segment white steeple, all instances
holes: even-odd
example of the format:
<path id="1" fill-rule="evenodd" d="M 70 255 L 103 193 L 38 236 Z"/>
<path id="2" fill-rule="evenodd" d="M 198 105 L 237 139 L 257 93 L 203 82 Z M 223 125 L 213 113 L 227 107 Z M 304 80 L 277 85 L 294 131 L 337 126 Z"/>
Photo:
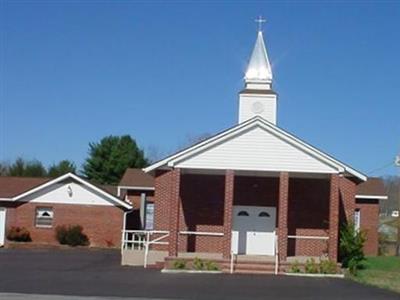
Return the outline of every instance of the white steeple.
<path id="1" fill-rule="evenodd" d="M 276 125 L 277 95 L 272 89 L 272 82 L 273 78 L 272 71 L 265 45 L 261 28 L 261 23 L 266 21 L 261 18 L 255 21 L 259 23 L 259 28 L 255 45 L 250 58 L 244 78 L 245 82 L 245 89 L 240 92 L 239 107 L 239 123 L 247 120 L 255 116 L 259 116 Z"/>
<path id="2" fill-rule="evenodd" d="M 245 75 L 245 83 L 272 83 L 272 72 L 266 49 L 264 42 L 263 35 L 261 29 L 258 33 L 255 45 L 250 59 L 248 65 Z"/>

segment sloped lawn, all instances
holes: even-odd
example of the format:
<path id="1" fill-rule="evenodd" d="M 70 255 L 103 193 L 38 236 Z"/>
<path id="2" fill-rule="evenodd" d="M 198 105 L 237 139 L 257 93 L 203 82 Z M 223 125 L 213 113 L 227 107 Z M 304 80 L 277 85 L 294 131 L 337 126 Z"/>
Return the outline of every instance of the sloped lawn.
<path id="1" fill-rule="evenodd" d="M 361 283 L 367 284 L 384 288 L 392 290 L 400 293 L 400 257 L 386 257 L 383 256 L 379 257 L 368 257 L 364 268 L 358 272 L 357 276 L 352 276 L 351 278 Z"/>

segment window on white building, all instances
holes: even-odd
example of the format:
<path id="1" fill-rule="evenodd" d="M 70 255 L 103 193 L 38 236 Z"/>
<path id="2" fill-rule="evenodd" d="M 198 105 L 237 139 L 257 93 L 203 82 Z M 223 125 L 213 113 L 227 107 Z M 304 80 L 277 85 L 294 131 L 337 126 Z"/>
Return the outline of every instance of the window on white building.
<path id="1" fill-rule="evenodd" d="M 48 207 L 40 207 L 36 209 L 35 224 L 36 227 L 48 227 L 46 228 L 52 227 L 53 219 L 54 216 L 53 209 Z"/>
<path id="2" fill-rule="evenodd" d="M 360 224 L 361 218 L 360 209 L 356 209 L 354 213 L 354 226 L 356 231 L 358 232 L 360 229 Z"/>

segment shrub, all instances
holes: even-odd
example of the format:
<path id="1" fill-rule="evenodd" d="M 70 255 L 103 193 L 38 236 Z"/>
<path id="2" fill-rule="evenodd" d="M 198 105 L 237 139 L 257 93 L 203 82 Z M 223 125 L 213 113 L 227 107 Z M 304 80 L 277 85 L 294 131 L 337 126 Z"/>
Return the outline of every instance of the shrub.
<path id="1" fill-rule="evenodd" d="M 300 273 L 301 271 L 300 265 L 298 261 L 297 260 L 291 265 L 290 272 L 293 273 Z"/>
<path id="2" fill-rule="evenodd" d="M 11 241 L 22 242 L 28 242 L 32 241 L 30 236 L 30 232 L 24 227 L 14 227 L 14 226 L 10 228 L 7 233 L 7 239 Z"/>
<path id="3" fill-rule="evenodd" d="M 207 261 L 205 264 L 205 268 L 209 271 L 218 271 L 219 269 L 218 265 L 215 262 L 211 261 Z"/>
<path id="4" fill-rule="evenodd" d="M 366 240 L 366 235 L 364 231 L 356 231 L 353 223 L 348 223 L 341 228 L 340 235 L 340 254 L 342 262 L 342 266 L 349 269 L 349 271 L 352 275 L 356 274 L 358 269 L 360 269 L 365 258 L 363 250 L 363 247 Z"/>
<path id="5" fill-rule="evenodd" d="M 78 225 L 73 225 L 67 226 L 63 225 L 61 226 L 57 226 L 56 229 L 56 238 L 59 242 L 59 243 L 63 245 L 78 246 L 85 246 L 89 245 L 89 240 L 87 236 L 83 233 L 83 229 L 82 226 Z"/>
<path id="6" fill-rule="evenodd" d="M 173 265 L 174 269 L 178 269 L 183 270 L 181 269 L 186 269 L 186 261 L 181 259 L 177 259 L 179 260 L 175 260 L 173 263 Z"/>
<path id="7" fill-rule="evenodd" d="M 319 272 L 322 274 L 333 274 L 337 273 L 337 264 L 333 261 L 326 259 L 322 260 L 321 259 L 319 266 Z"/>
<path id="8" fill-rule="evenodd" d="M 319 272 L 319 267 L 317 263 L 316 263 L 314 258 L 310 258 L 312 259 L 307 259 L 306 263 L 305 264 L 305 273 L 315 274 Z"/>
<path id="9" fill-rule="evenodd" d="M 205 266 L 204 261 L 201 259 L 197 257 L 195 257 L 193 261 L 193 268 L 196 270 L 203 270 Z"/>

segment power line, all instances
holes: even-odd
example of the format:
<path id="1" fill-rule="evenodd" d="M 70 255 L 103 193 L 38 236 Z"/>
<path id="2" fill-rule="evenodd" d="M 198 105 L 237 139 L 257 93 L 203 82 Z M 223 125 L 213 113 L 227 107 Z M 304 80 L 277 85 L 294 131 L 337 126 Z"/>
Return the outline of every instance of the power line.
<path id="1" fill-rule="evenodd" d="M 368 174 L 372 174 L 378 171 L 380 171 L 386 169 L 395 165 L 394 161 L 390 161 L 392 162 L 386 164 L 383 166 L 372 170 L 367 173 Z"/>

